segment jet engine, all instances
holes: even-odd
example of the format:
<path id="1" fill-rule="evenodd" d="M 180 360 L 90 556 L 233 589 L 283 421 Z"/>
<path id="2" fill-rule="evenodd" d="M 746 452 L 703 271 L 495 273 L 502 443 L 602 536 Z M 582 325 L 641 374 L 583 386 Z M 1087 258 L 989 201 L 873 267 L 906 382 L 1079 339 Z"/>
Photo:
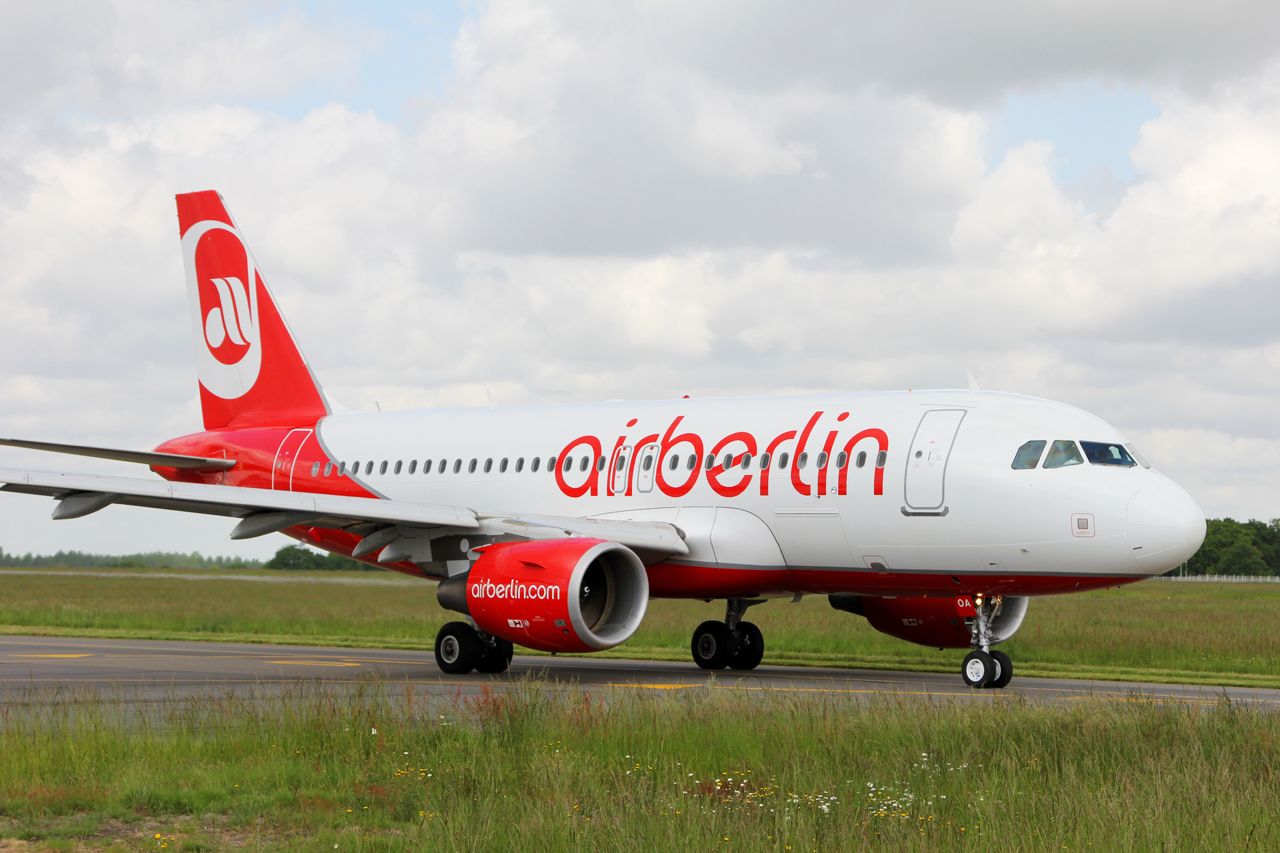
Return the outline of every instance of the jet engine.
<path id="1" fill-rule="evenodd" d="M 498 543 L 484 547 L 468 572 L 439 582 L 437 597 L 442 607 L 469 615 L 481 631 L 523 646 L 546 651 L 585 652 L 609 649 L 627 640 L 637 629 L 647 609 L 649 589 L 646 569 L 634 552 L 620 544 L 589 538 Z"/>
<path id="2" fill-rule="evenodd" d="M 954 597 L 912 596 L 889 598 L 848 594 L 835 594 L 828 597 L 833 608 L 863 616 L 878 631 L 912 643 L 939 648 L 970 648 L 971 632 Z M 1005 596 L 991 623 L 991 643 L 999 643 L 1009 639 L 1018 630 L 1026 614 L 1030 598 Z"/>

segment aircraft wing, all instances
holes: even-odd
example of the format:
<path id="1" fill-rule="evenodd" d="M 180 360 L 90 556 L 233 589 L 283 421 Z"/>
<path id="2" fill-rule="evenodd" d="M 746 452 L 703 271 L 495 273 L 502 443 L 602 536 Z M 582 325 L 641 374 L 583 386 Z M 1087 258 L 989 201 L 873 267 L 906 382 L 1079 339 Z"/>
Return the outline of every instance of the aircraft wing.
<path id="1" fill-rule="evenodd" d="M 27 440 L 0 438 L 0 446 L 4 446 L 106 459 L 110 460 L 197 471 L 213 471 L 229 469 L 236 464 L 234 459 L 212 458 L 146 451 L 139 451 Z"/>
<path id="2" fill-rule="evenodd" d="M 551 516 L 481 515 L 467 508 L 389 500 L 135 478 L 0 468 L 0 491 L 42 495 L 58 500 L 53 519 L 78 518 L 115 504 L 240 518 L 230 537 L 244 540 L 298 525 L 353 529 L 369 543 L 369 549 L 357 548 L 357 556 L 371 552 L 376 544 L 389 545 L 399 538 L 413 538 L 413 533 L 444 529 L 464 533 L 532 539 L 587 536 L 608 540 L 658 556 L 689 553 L 679 530 L 670 524 Z M 393 561 L 388 552 L 382 561 Z"/>

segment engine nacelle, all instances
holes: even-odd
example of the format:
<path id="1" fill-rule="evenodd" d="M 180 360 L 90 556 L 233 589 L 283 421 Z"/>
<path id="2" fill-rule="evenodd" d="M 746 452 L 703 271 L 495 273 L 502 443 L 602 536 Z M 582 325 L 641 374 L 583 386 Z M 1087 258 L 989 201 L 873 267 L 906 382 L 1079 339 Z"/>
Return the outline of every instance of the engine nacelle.
<path id="1" fill-rule="evenodd" d="M 451 577 L 439 583 L 437 597 L 442 607 L 469 615 L 480 630 L 522 646 L 547 651 L 596 651 L 610 648 L 627 640 L 639 626 L 647 609 L 649 586 L 646 570 L 638 557 L 623 545 L 596 539 L 574 538 L 491 544 L 486 546 L 467 574 Z"/>
<path id="2" fill-rule="evenodd" d="M 914 596 L 890 598 L 845 594 L 829 595 L 829 601 L 834 608 L 864 616 L 876 630 L 909 642 L 937 648 L 968 648 L 971 644 L 971 633 L 964 616 L 960 615 L 955 598 Z M 1030 598 L 1005 596 L 998 612 L 991 621 L 991 640 L 993 644 L 1008 640 L 1018 630 L 1026 614 Z"/>

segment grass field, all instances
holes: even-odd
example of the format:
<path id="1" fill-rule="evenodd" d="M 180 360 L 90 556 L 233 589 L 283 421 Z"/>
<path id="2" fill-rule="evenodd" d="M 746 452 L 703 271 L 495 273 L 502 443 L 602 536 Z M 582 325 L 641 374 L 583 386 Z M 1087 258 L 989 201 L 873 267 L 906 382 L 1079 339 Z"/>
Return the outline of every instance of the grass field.
<path id="1" fill-rule="evenodd" d="M 0 631 L 11 633 L 55 633 L 94 636 L 197 639 L 430 648 L 438 626 L 452 617 L 434 601 L 434 585 L 388 574 L 353 573 L 203 572 L 211 581 L 158 577 L 156 572 L 103 572 L 105 577 L 62 574 L 48 569 L 38 574 L 0 575 Z M 1149 582 L 1107 591 L 1035 599 L 1020 633 L 1004 647 L 1013 656 L 1020 674 L 1280 687 L 1280 584 L 1174 584 Z M 875 631 L 860 618 L 833 610 L 817 595 L 796 604 L 776 600 L 749 611 L 766 635 L 766 663 L 957 671 L 963 652 L 919 648 Z M 723 604 L 680 601 L 653 601 L 643 627 L 630 641 L 605 655 L 687 660 L 690 631 L 702 619 L 723 617 Z M 258 576 L 284 582 L 271 583 L 234 579 L 226 574 Z"/>
<path id="2" fill-rule="evenodd" d="M 0 838 L 25 839 L 38 847 L 197 850 L 237 847 L 314 850 L 634 850 L 1027 849 L 1276 849 L 1280 844 L 1280 776 L 1277 771 L 1280 716 L 1229 706 L 1191 708 L 1122 703 L 1030 708 L 1011 698 L 988 707 L 883 700 L 863 706 L 835 696 L 750 695 L 736 691 L 640 692 L 621 702 L 545 690 L 538 684 L 428 710 L 401 696 L 392 684 L 371 683 L 355 698 L 312 693 L 283 702 L 222 701 L 171 705 L 141 727 L 94 703 L 37 709 L 5 708 L 0 725 Z"/>

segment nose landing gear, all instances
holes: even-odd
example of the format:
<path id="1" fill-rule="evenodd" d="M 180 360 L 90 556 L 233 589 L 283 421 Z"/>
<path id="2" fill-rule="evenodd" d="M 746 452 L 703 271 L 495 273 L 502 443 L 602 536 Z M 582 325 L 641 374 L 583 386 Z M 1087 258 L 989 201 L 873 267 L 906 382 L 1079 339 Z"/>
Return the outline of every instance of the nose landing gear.
<path id="1" fill-rule="evenodd" d="M 979 594 L 974 596 L 975 615 L 970 621 L 971 639 L 973 650 L 964 659 L 962 666 L 962 676 L 966 684 L 975 689 L 997 689 L 1007 687 L 1013 676 L 1013 665 L 1009 656 L 1001 651 L 990 651 L 992 638 L 991 623 L 1003 605 L 1003 596 L 997 595 L 986 598 Z"/>
<path id="2" fill-rule="evenodd" d="M 764 599 L 729 599 L 726 606 L 726 616 L 724 621 L 709 620 L 701 623 L 693 633 L 691 644 L 691 654 L 698 667 L 707 670 L 719 670 L 727 667 L 737 670 L 748 671 L 757 667 L 762 659 L 764 651 L 764 639 L 761 631 L 754 623 L 742 621 L 742 617 L 750 606 L 763 603 Z"/>

